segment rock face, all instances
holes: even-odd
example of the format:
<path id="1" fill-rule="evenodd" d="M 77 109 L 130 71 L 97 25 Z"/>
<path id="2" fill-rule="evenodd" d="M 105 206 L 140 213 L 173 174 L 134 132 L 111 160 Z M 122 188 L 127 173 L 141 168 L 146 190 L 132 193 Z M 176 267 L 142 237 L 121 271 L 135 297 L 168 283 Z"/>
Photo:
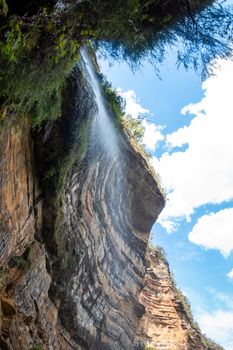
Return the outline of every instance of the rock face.
<path id="1" fill-rule="evenodd" d="M 0 349 L 7 350 L 99 350 L 122 350 L 137 349 L 146 344 L 165 350 L 216 350 L 221 348 L 206 346 L 200 333 L 191 323 L 190 318 L 175 291 L 167 263 L 155 253 L 145 258 L 150 231 L 165 203 L 152 172 L 142 155 L 136 151 L 119 125 L 115 123 L 118 151 L 113 153 L 103 148 L 94 121 L 97 109 L 93 91 L 82 70 L 77 69 L 70 79 L 64 92 L 63 115 L 59 120 L 46 124 L 44 130 L 31 137 L 29 126 L 26 121 L 17 129 L 1 134 L 0 201 L 0 262 Z M 40 178 L 40 190 L 38 184 Z"/>
<path id="2" fill-rule="evenodd" d="M 57 338 L 54 334 L 55 330 L 57 311 L 47 296 L 50 283 L 50 278 L 46 269 L 44 246 L 35 240 L 42 230 L 42 208 L 41 193 L 39 192 L 34 172 L 32 140 L 27 122 L 23 122 L 23 127 L 1 134 L 1 165 L 0 170 L 1 174 L 0 193 L 0 244 L 1 248 L 0 293 L 0 349 L 29 349 L 38 343 L 43 342 L 47 349 L 53 349 L 57 347 Z"/>
<path id="3" fill-rule="evenodd" d="M 21 255 L 24 251 L 26 246 L 31 243 L 34 239 L 35 234 L 40 225 L 38 219 L 40 216 L 41 206 L 39 194 L 34 174 L 33 173 L 32 143 L 30 138 L 28 125 L 24 124 L 22 128 L 4 133 L 0 135 L 1 152 L 0 157 L 0 230 L 1 234 L 0 249 L 0 266 L 4 266 L 12 255 Z"/>
<path id="4" fill-rule="evenodd" d="M 138 294 L 143 285 L 144 267 L 144 259 L 150 228 L 163 204 L 163 200 L 148 169 L 141 162 L 138 155 L 125 150 L 125 162 L 122 166 L 122 159 L 106 159 L 105 155 L 100 155 L 94 164 L 74 170 L 68 185 L 64 205 L 62 209 L 65 218 L 60 227 L 57 241 L 58 249 L 58 256 L 62 258 L 61 266 L 58 270 L 56 282 L 52 290 L 60 306 L 59 311 L 61 322 L 72 334 L 74 339 L 88 349 L 128 349 L 133 340 L 138 320 L 143 313 L 143 309 L 137 299 Z M 119 165 L 122 171 L 118 173 Z M 119 190 L 124 187 L 124 193 Z M 150 207 L 150 211 L 145 210 Z"/>
<path id="5" fill-rule="evenodd" d="M 222 348 L 202 335 L 198 326 L 193 320 L 189 304 L 186 298 L 177 288 L 171 276 L 168 264 L 161 249 L 157 248 L 152 252 L 147 254 L 147 269 L 145 277 L 145 285 L 140 295 L 139 300 L 145 308 L 145 312 L 139 322 L 134 348 L 139 350 L 144 348 L 145 345 L 151 349 L 182 350 L 221 350 Z"/>
<path id="6" fill-rule="evenodd" d="M 107 150 L 103 150 L 99 141 L 98 134 L 90 139 L 86 154 L 73 169 L 65 189 L 65 193 L 60 210 L 60 215 L 51 226 L 47 224 L 48 236 L 52 227 L 57 227 L 55 238 L 57 263 L 52 266 L 53 282 L 51 289 L 52 299 L 57 307 L 61 324 L 77 343 L 86 349 L 129 349 L 133 341 L 138 321 L 143 313 L 143 308 L 137 299 L 139 293 L 143 285 L 143 279 L 145 271 L 145 254 L 151 226 L 157 218 L 164 205 L 164 199 L 146 162 L 140 154 L 136 152 L 127 139 L 125 135 L 118 135 L 119 152 L 113 154 Z M 96 107 L 93 103 L 93 92 L 87 87 L 81 90 L 77 86 L 76 93 L 76 100 L 85 100 L 85 107 L 90 103 L 90 108 L 79 107 L 76 112 L 79 119 L 90 119 L 94 117 L 96 112 Z M 53 143 L 53 132 L 47 140 L 47 144 Z M 49 205 L 46 211 L 50 212 Z M 48 219 L 45 213 L 44 220 Z M 44 149 L 49 148 L 45 144 Z"/>

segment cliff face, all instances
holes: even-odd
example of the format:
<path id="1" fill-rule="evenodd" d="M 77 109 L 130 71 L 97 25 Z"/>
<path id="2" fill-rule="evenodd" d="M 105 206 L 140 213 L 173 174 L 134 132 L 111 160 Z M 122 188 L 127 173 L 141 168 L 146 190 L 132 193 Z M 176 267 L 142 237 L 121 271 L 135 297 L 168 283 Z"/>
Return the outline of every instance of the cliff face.
<path id="1" fill-rule="evenodd" d="M 103 154 L 99 156 L 91 166 L 74 170 L 66 191 L 65 202 L 62 210 L 64 219 L 60 225 L 57 242 L 58 246 L 58 255 L 62 260 L 57 272 L 56 281 L 52 289 L 55 301 L 59 308 L 61 323 L 71 332 L 74 339 L 88 349 L 128 349 L 133 340 L 138 320 L 143 313 L 143 309 L 137 299 L 138 294 L 143 285 L 144 267 L 144 256 L 151 225 L 163 203 L 162 198 L 148 169 L 144 167 L 138 155 L 126 149 L 124 163 L 122 164 L 122 159 L 109 159 Z M 119 193 L 121 186 L 125 189 L 124 193 Z M 122 172 L 117 171 L 120 165 Z M 150 207 L 150 211 L 145 210 Z"/>
<path id="2" fill-rule="evenodd" d="M 143 308 L 137 299 L 139 293 L 143 285 L 143 280 L 145 269 L 145 255 L 150 229 L 164 205 L 164 200 L 150 171 L 145 161 L 140 154 L 135 151 L 125 136 L 118 131 L 118 152 L 112 153 L 102 147 L 102 141 L 99 137 L 98 125 L 93 122 L 94 131 L 92 129 L 88 148 L 84 158 L 78 161 L 71 173 L 67 183 L 59 215 L 52 226 L 57 228 L 55 236 L 57 262 L 52 267 L 53 283 L 51 289 L 51 296 L 59 311 L 59 317 L 62 325 L 77 343 L 86 349 L 129 349 L 133 341 L 138 320 L 143 313 Z M 76 100 L 85 101 L 85 109 L 82 104 L 74 111 L 77 117 L 84 120 L 93 119 L 96 113 L 96 107 L 93 103 L 93 93 L 89 86 L 82 89 L 76 86 Z M 46 212 L 43 220 L 48 223 L 46 236 L 50 235 L 51 229 Z M 46 142 L 53 143 L 53 132 Z M 49 202 L 46 211 L 50 212 Z M 43 149 L 48 149 L 46 143 Z"/>
<path id="3" fill-rule="evenodd" d="M 26 246 L 33 241 L 35 234 L 41 223 L 37 221 L 40 215 L 41 206 L 39 200 L 39 194 L 33 170 L 32 145 L 29 135 L 29 127 L 25 124 L 19 131 L 13 130 L 0 135 L 1 150 L 0 159 L 0 230 L 1 234 L 0 253 L 0 265 L 4 266 L 11 256 L 16 255 L 21 255 L 24 251 Z"/>
<path id="4" fill-rule="evenodd" d="M 0 348 L 10 350 L 46 349 L 51 350 L 91 349 L 128 350 L 149 344 L 157 349 L 178 350 L 217 350 L 205 345 L 199 331 L 194 328 L 187 313 L 175 291 L 167 263 L 155 253 L 145 258 L 150 229 L 164 206 L 164 199 L 144 158 L 133 147 L 119 126 L 115 125 L 118 148 L 117 152 L 108 151 L 102 144 L 95 118 L 98 109 L 92 87 L 88 82 L 87 76 L 78 68 L 73 74 L 64 91 L 63 113 L 61 118 L 52 123 L 47 123 L 42 131 L 33 134 L 33 140 L 26 120 L 18 129 L 1 134 L 0 201 L 0 242 L 1 252 L 0 289 Z M 64 186 L 63 192 L 59 186 Z"/>
<path id="5" fill-rule="evenodd" d="M 42 342 L 49 348 L 53 349 L 57 346 L 55 333 L 55 328 L 57 312 L 48 297 L 48 291 L 50 284 L 50 278 L 46 270 L 45 257 L 45 250 L 42 244 L 34 239 L 40 235 L 42 228 L 42 205 L 41 198 L 34 172 L 33 157 L 33 148 L 28 125 L 25 121 L 23 127 L 8 132 L 1 135 L 1 152 L 0 214 L 0 240 L 1 252 L 0 289 L 0 349 L 28 349 Z"/>
<path id="6" fill-rule="evenodd" d="M 140 320 L 135 341 L 135 349 L 143 349 L 146 344 L 150 349 L 189 350 L 221 350 L 222 348 L 202 335 L 198 325 L 194 322 L 189 305 L 187 300 L 177 288 L 171 276 L 168 263 L 160 249 L 157 249 L 152 252 L 147 254 L 147 268 L 145 276 L 145 285 L 140 294 L 139 300 L 145 308 L 145 312 Z"/>
<path id="7" fill-rule="evenodd" d="M 33 159 L 33 146 L 27 122 L 23 127 L 2 136 L 3 148 L 1 174 L 1 245 L 2 249 L 1 318 L 1 349 L 29 349 L 41 344 L 46 349 L 129 349 L 133 341 L 138 321 L 144 310 L 137 298 L 142 287 L 145 270 L 145 255 L 150 229 L 164 205 L 164 200 L 150 171 L 143 157 L 135 151 L 124 134 L 118 129 L 119 154 L 114 154 L 103 151 L 96 131 L 90 130 L 93 136 L 80 153 L 84 121 L 92 124 L 97 108 L 92 89 L 85 80 L 81 72 L 77 70 L 64 94 L 65 98 L 62 118 L 51 125 L 47 125 L 43 134 L 33 135 L 37 158 Z M 75 150 L 79 155 L 67 178 L 64 194 L 60 198 L 59 204 L 52 193 L 47 185 L 42 194 L 38 189 L 34 161 L 40 178 L 44 176 L 50 165 L 64 166 L 59 161 L 61 154 L 68 155 Z"/>

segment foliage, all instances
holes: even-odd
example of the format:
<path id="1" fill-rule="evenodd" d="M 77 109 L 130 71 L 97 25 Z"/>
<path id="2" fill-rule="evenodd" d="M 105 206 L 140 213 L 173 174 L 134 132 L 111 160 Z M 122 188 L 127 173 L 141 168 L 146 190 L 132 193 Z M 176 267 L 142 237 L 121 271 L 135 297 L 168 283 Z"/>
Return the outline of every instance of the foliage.
<path id="1" fill-rule="evenodd" d="M 125 104 L 123 99 L 115 89 L 113 89 L 112 85 L 106 78 L 103 74 L 99 74 L 98 76 L 104 97 L 104 99 L 106 102 L 106 106 L 108 110 L 116 120 L 121 121 L 121 120 L 124 115 Z"/>
<path id="2" fill-rule="evenodd" d="M 0 293 L 3 289 L 4 290 L 5 285 L 6 275 L 5 270 L 1 268 L 0 271 Z"/>
<path id="3" fill-rule="evenodd" d="M 88 142 L 88 134 L 90 125 L 90 121 L 84 120 L 80 125 L 74 142 L 66 149 L 60 152 L 59 156 L 54 159 L 54 160 L 45 171 L 43 182 L 49 190 L 50 192 L 54 192 L 54 194 L 59 202 L 59 197 L 62 193 L 64 188 L 65 181 L 68 174 L 71 170 L 75 163 L 77 163 L 85 154 L 87 150 Z"/>
<path id="4" fill-rule="evenodd" d="M 150 159 L 151 155 L 146 151 L 142 143 L 144 135 L 145 129 L 143 125 L 143 120 L 139 118 L 133 118 L 125 115 L 125 103 L 124 99 L 120 96 L 118 91 L 112 87 L 111 83 L 108 82 L 106 78 L 103 74 L 99 74 L 100 82 L 107 108 L 113 116 L 113 120 L 117 121 L 117 126 L 123 129 L 129 140 L 134 149 L 143 156 L 144 159 L 146 160 L 150 170 L 162 194 L 166 198 L 165 190 L 162 188 L 160 176 L 156 172 L 151 164 Z"/>
<path id="5" fill-rule="evenodd" d="M 8 6 L 5 0 L 0 0 L 0 17 L 2 16 L 6 16 L 8 11 Z"/>
<path id="6" fill-rule="evenodd" d="M 35 345 L 29 350 L 44 350 L 43 346 L 39 344 L 40 345 Z"/>
<path id="7" fill-rule="evenodd" d="M 125 127 L 129 130 L 133 138 L 140 144 L 142 144 L 143 139 L 145 132 L 145 127 L 144 127 L 142 119 L 136 118 L 131 118 L 130 116 L 126 116 L 122 122 L 124 126 Z"/>
<path id="8" fill-rule="evenodd" d="M 175 287 L 174 290 L 176 294 L 178 299 L 181 303 L 184 309 L 186 315 L 188 319 L 188 320 L 195 330 L 199 331 L 200 333 L 200 328 L 198 324 L 193 318 L 191 306 L 189 301 L 187 297 L 181 292 L 179 288 L 175 286 L 174 278 L 173 281 Z"/>
<path id="9" fill-rule="evenodd" d="M 220 346 L 212 340 L 206 336 L 204 336 L 206 335 L 202 336 L 202 340 L 204 344 L 204 345 L 213 350 L 224 350 L 224 348 Z"/>
<path id="10" fill-rule="evenodd" d="M 113 59 L 126 60 L 134 68 L 138 67 L 145 58 L 155 65 L 164 59 L 167 48 L 175 43 L 179 43 L 178 64 L 182 64 L 186 67 L 193 66 L 196 70 L 202 65 L 204 74 L 208 73 L 208 64 L 213 58 L 231 56 L 233 17 L 232 11 L 228 8 L 209 0 L 179 0 L 175 3 L 171 0 L 136 0 L 102 1 L 86 0 L 69 4 L 66 11 L 54 7 L 55 1 L 20 2 L 20 7 L 15 0 L 8 3 L 4 0 L 0 0 L 0 14 L 2 21 L 0 28 L 0 97 L 2 104 L 0 112 L 1 120 L 7 118 L 14 122 L 17 115 L 30 115 L 33 125 L 40 125 L 44 119 L 55 119 L 60 115 L 62 89 L 67 77 L 79 56 L 79 48 L 88 40 L 92 40 L 103 55 Z M 110 106 L 117 117 L 121 117 L 120 100 L 103 80 L 105 92 L 111 102 Z M 136 121 L 132 128 L 137 129 L 140 125 Z M 136 132 L 135 137 L 141 136 Z M 117 103 L 113 102 L 118 99 Z"/>
<path id="11" fill-rule="evenodd" d="M 123 128 L 127 130 L 137 143 L 141 143 L 144 136 L 145 128 L 142 123 L 142 120 L 138 118 L 134 118 L 125 115 L 125 101 L 120 95 L 118 91 L 112 87 L 112 85 L 106 78 L 102 73 L 98 75 L 100 81 L 100 85 L 103 93 L 106 106 L 108 110 L 112 115 L 114 119 L 118 121 L 123 127 Z"/>
<path id="12" fill-rule="evenodd" d="M 233 12 L 229 7 L 218 4 L 213 4 L 213 1 L 198 0 L 200 1 L 179 0 L 175 2 L 172 0 L 165 1 L 161 0 L 151 0 L 147 1 L 133 0 L 125 2 L 122 0 L 114 6 L 110 0 L 107 7 L 107 5 L 104 1 L 101 8 L 96 9 L 97 14 L 104 13 L 104 18 L 101 17 L 96 36 L 99 40 L 97 46 L 102 54 L 116 59 L 128 61 L 133 68 L 137 68 L 145 59 L 150 61 L 156 67 L 157 63 L 163 61 L 166 56 L 167 49 L 176 43 L 179 47 L 177 58 L 178 65 L 182 64 L 187 68 L 190 66 L 197 70 L 201 68 L 204 76 L 209 73 L 208 63 L 214 58 L 231 56 L 233 25 Z"/>
<path id="13" fill-rule="evenodd" d="M 161 246 L 157 245 L 155 245 L 150 239 L 148 242 L 147 251 L 150 253 L 156 253 L 159 259 L 160 260 L 164 262 L 166 266 L 167 265 L 168 265 L 167 259 L 167 255 L 165 251 Z"/>
<path id="14" fill-rule="evenodd" d="M 33 126 L 40 125 L 44 119 L 54 119 L 60 116 L 61 112 L 61 93 L 66 79 L 79 57 L 79 45 L 77 41 L 70 39 L 66 32 L 66 27 L 63 26 L 57 30 L 54 21 L 50 21 L 45 15 L 35 17 L 32 24 L 29 20 L 14 16 L 7 20 L 4 26 L 0 28 L 0 99 L 3 101 L 1 109 L 1 114 L 9 118 L 14 122 L 15 116 L 28 114 L 31 118 Z M 53 33 L 56 29 L 56 35 Z"/>
<path id="15" fill-rule="evenodd" d="M 156 249 L 156 247 L 152 241 L 150 239 L 148 242 L 147 251 L 151 253 Z"/>
<path id="16" fill-rule="evenodd" d="M 8 267 L 16 267 L 22 270 L 28 270 L 30 267 L 30 260 L 29 262 L 28 258 L 30 251 L 30 247 L 31 246 L 27 247 L 23 254 L 24 255 L 19 256 L 15 256 L 11 258 L 8 265 L 10 266 Z"/>
<path id="17" fill-rule="evenodd" d="M 7 40 L 4 45 L 0 46 L 1 55 L 12 64 L 8 65 L 7 73 L 0 82 L 1 89 L 0 92 L 0 97 L 5 98 L 7 106 L 7 114 L 12 118 L 16 113 L 23 115 L 28 114 L 31 118 L 33 126 L 40 125 L 44 119 L 54 119 L 60 116 L 61 112 L 61 96 L 62 90 L 66 77 L 70 72 L 78 58 L 72 51 L 67 52 L 65 57 L 64 50 L 64 46 L 61 46 L 61 42 L 58 43 L 48 56 L 44 57 L 43 61 L 32 62 L 28 59 L 23 61 L 19 58 L 20 52 L 24 45 L 24 37 L 20 29 L 19 23 L 16 23 L 14 27 L 8 33 Z"/>
<path id="18" fill-rule="evenodd" d="M 166 261 L 167 257 L 166 253 L 163 247 L 157 245 L 155 248 L 155 250 L 157 253 L 159 257 L 160 258 Z"/>

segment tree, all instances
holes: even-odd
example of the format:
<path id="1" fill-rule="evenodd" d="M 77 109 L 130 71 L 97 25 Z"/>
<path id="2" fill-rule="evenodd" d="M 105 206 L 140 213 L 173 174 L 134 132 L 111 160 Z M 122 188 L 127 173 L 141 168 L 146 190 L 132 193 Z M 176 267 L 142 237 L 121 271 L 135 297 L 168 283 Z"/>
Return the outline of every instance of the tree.
<path id="1" fill-rule="evenodd" d="M 38 0 L 35 6 L 33 1 L 0 0 L 0 97 L 2 104 L 0 115 L 6 119 L 6 115 L 14 116 L 19 113 L 33 116 L 35 125 L 40 123 L 49 116 L 53 119 L 59 116 L 61 107 L 61 93 L 64 82 L 79 58 L 80 47 L 91 41 L 103 56 L 107 56 L 110 60 L 115 59 L 127 61 L 134 70 L 145 60 L 150 61 L 157 70 L 158 62 L 165 60 L 167 48 L 178 44 L 177 65 L 183 64 L 185 68 L 192 67 L 197 70 L 201 70 L 204 77 L 212 71 L 209 62 L 218 57 L 232 57 L 233 18 L 233 9 L 212 0 L 80 0 L 67 0 L 63 2 L 52 0 Z"/>
<path id="2" fill-rule="evenodd" d="M 139 0 L 134 0 L 125 2 L 119 1 L 117 5 L 113 6 L 112 1 L 102 3 L 101 13 L 103 14 L 96 25 L 96 44 L 102 54 L 114 59 L 125 60 L 135 69 L 145 60 L 150 61 L 156 68 L 158 63 L 164 60 L 167 48 L 177 44 L 179 48 L 177 54 L 177 61 L 178 65 L 183 64 L 185 68 L 193 67 L 196 70 L 201 70 L 204 77 L 210 73 L 212 69 L 208 66 L 209 62 L 216 58 L 223 58 L 232 56 L 233 12 L 232 7 L 224 5 L 220 3 L 207 0 L 151 0 L 147 1 Z"/>

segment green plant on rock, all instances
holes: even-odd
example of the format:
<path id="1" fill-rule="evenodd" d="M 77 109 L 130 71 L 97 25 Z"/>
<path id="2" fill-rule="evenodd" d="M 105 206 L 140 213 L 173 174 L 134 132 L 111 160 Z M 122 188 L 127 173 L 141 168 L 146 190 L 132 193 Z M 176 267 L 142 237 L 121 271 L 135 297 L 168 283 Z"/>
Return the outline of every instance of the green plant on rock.
<path id="1" fill-rule="evenodd" d="M 155 251 L 156 247 L 152 241 L 150 239 L 148 242 L 147 251 L 151 253 L 151 252 Z"/>
<path id="2" fill-rule="evenodd" d="M 62 86 L 78 58 L 79 47 L 91 39 L 102 54 L 111 58 L 128 61 L 133 68 L 137 67 L 146 59 L 152 62 L 155 66 L 164 59 L 167 47 L 177 42 L 182 43 L 183 52 L 178 51 L 177 60 L 186 67 L 193 66 L 197 69 L 201 66 L 204 72 L 208 72 L 208 64 L 214 57 L 226 57 L 232 54 L 231 45 L 233 34 L 233 14 L 231 10 L 220 5 L 214 5 L 212 0 L 185 1 L 179 0 L 174 6 L 174 1 L 150 0 L 146 1 L 136 0 L 102 1 L 97 3 L 93 0 L 76 2 L 65 11 L 56 11 L 53 0 L 45 6 L 44 1 L 32 2 L 22 2 L 23 9 L 19 9 L 15 1 L 7 3 L 6 0 L 0 0 L 0 14 L 2 21 L 0 28 L 0 97 L 2 104 L 0 114 L 14 123 L 18 115 L 30 115 L 33 125 L 40 125 L 43 120 L 57 118 L 60 114 Z M 111 107 L 117 117 L 122 117 L 119 107 L 119 97 L 105 84 L 105 92 L 111 102 Z"/>
<path id="3" fill-rule="evenodd" d="M 7 100 L 9 115 L 15 114 L 15 113 L 23 115 L 28 114 L 30 117 L 32 122 L 32 126 L 38 126 L 46 119 L 55 119 L 61 115 L 62 91 L 66 78 L 77 61 L 78 57 L 71 54 L 64 57 L 59 57 L 56 63 L 53 62 L 52 57 L 47 57 L 45 62 L 39 65 L 35 70 L 29 65 L 14 65 L 14 69 L 9 72 L 7 80 L 2 80 L 0 84 L 4 87 L 0 94 L 0 95 L 4 93 L 4 96 L 10 96 L 10 104 L 8 98 Z M 22 75 L 22 70 L 24 71 Z"/>
<path id="4" fill-rule="evenodd" d="M 0 0 L 0 16 L 4 16 L 5 17 L 7 15 L 8 11 L 8 6 L 6 1 L 4 0 Z"/>
<path id="5" fill-rule="evenodd" d="M 124 115 L 125 104 L 123 99 L 117 91 L 117 90 L 112 87 L 112 85 L 106 78 L 103 74 L 99 74 L 98 76 L 100 81 L 100 85 L 102 89 L 104 97 L 104 99 L 106 102 L 106 106 L 109 111 L 112 115 L 117 121 L 121 121 Z"/>
<path id="6" fill-rule="evenodd" d="M 14 125 L 19 117 L 29 116 L 33 126 L 38 126 L 45 120 L 58 118 L 61 114 L 61 94 L 67 77 L 79 59 L 79 53 L 80 43 L 74 39 L 67 33 L 68 29 L 64 24 L 61 28 L 57 28 L 56 22 L 49 19 L 47 15 L 43 13 L 33 19 L 32 23 L 30 19 L 13 16 L 5 21 L 5 25 L 0 28 L 0 98 L 2 102 L 0 111 L 1 117 L 1 125 L 7 118 Z"/>
<path id="7" fill-rule="evenodd" d="M 87 150 L 88 144 L 88 138 L 90 126 L 90 121 L 84 119 L 79 126 L 77 132 L 77 136 L 76 134 L 75 140 L 70 146 L 68 151 L 64 151 L 60 153 L 58 157 L 56 157 L 50 166 L 45 170 L 45 174 L 43 180 L 44 184 L 47 184 L 46 187 L 54 192 L 54 194 L 58 201 L 60 196 L 63 192 L 66 179 L 68 174 L 72 169 L 75 164 L 84 156 Z"/>
<path id="8" fill-rule="evenodd" d="M 122 122 L 123 126 L 129 131 L 132 136 L 136 141 L 138 143 L 142 144 L 143 139 L 145 132 L 145 127 L 143 124 L 143 123 L 142 119 L 137 118 L 133 118 L 126 116 Z"/>
<path id="9" fill-rule="evenodd" d="M 200 328 L 197 322 L 194 320 L 192 312 L 191 305 L 188 299 L 181 291 L 176 285 L 175 281 L 172 275 L 171 276 L 172 280 L 174 289 L 174 291 L 184 310 L 186 316 L 188 320 L 191 325 L 196 331 L 200 332 Z"/>
<path id="10" fill-rule="evenodd" d="M 43 346 L 39 344 L 40 345 L 35 345 L 29 350 L 44 350 L 44 347 Z"/>
<path id="11" fill-rule="evenodd" d="M 10 259 L 9 264 L 8 262 L 9 267 L 17 267 L 17 268 L 25 271 L 29 269 L 31 265 L 29 258 L 30 250 L 30 246 L 28 246 L 25 250 L 23 254 L 20 256 L 14 256 Z"/>
<path id="12" fill-rule="evenodd" d="M 2 269 L 0 269 L 0 291 L 4 290 L 6 278 L 6 274 L 4 270 Z"/>
<path id="13" fill-rule="evenodd" d="M 23 37 L 22 33 L 21 28 L 22 21 L 18 20 L 12 20 L 8 29 L 5 34 L 5 41 L 0 41 L 0 55 L 1 59 L 4 59 L 10 62 L 15 62 L 17 59 L 22 49 L 23 41 Z"/>

